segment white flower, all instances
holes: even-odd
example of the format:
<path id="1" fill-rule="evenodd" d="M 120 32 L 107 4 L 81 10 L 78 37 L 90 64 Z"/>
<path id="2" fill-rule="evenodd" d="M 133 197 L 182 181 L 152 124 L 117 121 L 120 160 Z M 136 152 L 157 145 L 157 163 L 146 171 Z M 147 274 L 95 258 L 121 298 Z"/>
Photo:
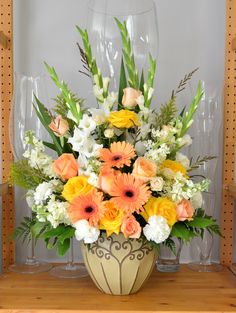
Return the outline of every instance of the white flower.
<path id="1" fill-rule="evenodd" d="M 108 77 L 103 77 L 103 90 L 106 91 L 108 90 L 108 87 L 110 82 L 110 78 Z"/>
<path id="2" fill-rule="evenodd" d="M 79 166 L 79 172 L 80 176 L 82 174 L 84 174 L 84 173 L 88 167 L 88 160 L 86 156 L 81 153 L 80 153 L 78 158 L 77 161 L 77 162 Z"/>
<path id="3" fill-rule="evenodd" d="M 107 117 L 110 113 L 110 109 L 108 112 L 105 110 L 101 109 L 97 109 L 91 108 L 93 109 L 89 109 L 89 111 L 92 115 L 92 117 L 94 121 L 97 125 L 101 125 L 106 122 L 107 118 Z"/>
<path id="4" fill-rule="evenodd" d="M 111 110 L 113 107 L 116 102 L 117 104 L 118 97 L 118 93 L 117 93 L 111 92 L 113 93 L 109 93 L 106 99 L 105 98 L 102 105 L 106 113 L 106 115 L 109 115 Z"/>
<path id="5" fill-rule="evenodd" d="M 104 98 L 103 97 L 103 89 L 98 86 L 99 85 L 94 85 L 93 87 L 93 91 L 95 96 L 99 101 L 103 102 Z"/>
<path id="6" fill-rule="evenodd" d="M 75 128 L 74 130 L 73 137 L 70 137 L 68 140 L 69 143 L 71 144 L 74 151 L 80 152 L 81 147 L 83 146 L 87 138 L 86 137 L 83 131 L 82 132 L 79 128 Z"/>
<path id="7" fill-rule="evenodd" d="M 196 192 L 193 196 L 190 201 L 191 201 L 191 203 L 195 210 L 196 209 L 201 208 L 202 206 L 203 201 L 202 194 L 201 192 Z"/>
<path id="8" fill-rule="evenodd" d="M 75 231 L 75 236 L 78 241 L 84 240 L 85 245 L 86 244 L 90 244 L 98 240 L 99 234 L 100 236 L 100 231 L 96 227 L 90 226 L 87 220 L 81 220 L 73 224 L 73 225 L 76 230 Z"/>
<path id="9" fill-rule="evenodd" d="M 135 150 L 138 156 L 143 156 L 145 154 L 146 150 L 146 148 L 143 142 L 142 141 L 138 141 L 135 145 Z"/>
<path id="10" fill-rule="evenodd" d="M 162 191 L 163 187 L 164 181 L 162 177 L 156 177 L 150 181 L 151 189 L 151 190 L 156 191 Z"/>
<path id="11" fill-rule="evenodd" d="M 87 158 L 93 157 L 97 157 L 99 154 L 100 149 L 103 148 L 103 145 L 98 145 L 94 139 L 89 137 L 90 138 L 85 138 L 83 145 L 80 147 L 79 152 L 85 156 Z"/>
<path id="12" fill-rule="evenodd" d="M 145 96 L 141 95 L 136 99 L 136 102 L 138 105 L 141 111 L 142 110 L 144 109 L 144 97 Z"/>
<path id="13" fill-rule="evenodd" d="M 181 138 L 181 146 L 190 146 L 192 143 L 192 139 L 190 135 L 187 134 L 185 135 Z"/>
<path id="14" fill-rule="evenodd" d="M 148 93 L 148 100 L 149 100 L 153 97 L 154 89 L 153 88 L 149 88 Z"/>
<path id="15" fill-rule="evenodd" d="M 114 129 L 109 128 L 104 131 L 104 136 L 107 138 L 112 138 L 114 135 Z"/>
<path id="16" fill-rule="evenodd" d="M 29 208 L 33 208 L 32 207 L 34 204 L 34 190 L 28 190 L 26 196 L 26 201 L 29 207 Z"/>
<path id="17" fill-rule="evenodd" d="M 183 154 L 179 152 L 177 152 L 176 155 L 176 161 L 180 163 L 187 169 L 189 169 L 190 163 L 190 159 L 189 161 L 188 157 Z"/>
<path id="18" fill-rule="evenodd" d="M 57 201 L 55 198 L 55 195 L 52 195 L 48 203 L 47 204 L 47 209 L 49 213 L 47 216 L 47 220 L 51 223 L 52 227 L 55 228 L 60 224 L 62 223 L 68 225 L 70 225 L 70 220 L 68 212 L 68 208 L 69 204 L 68 202 Z"/>
<path id="19" fill-rule="evenodd" d="M 153 241 L 158 244 L 164 242 L 169 236 L 171 231 L 170 227 L 169 227 L 166 219 L 160 215 L 154 215 L 150 217 L 149 216 L 148 223 L 143 229 L 143 232 L 148 241 Z"/>
<path id="20" fill-rule="evenodd" d="M 92 172 L 91 172 L 88 179 L 88 183 L 93 186 L 97 188 L 98 188 L 98 175 L 96 173 Z"/>
<path id="21" fill-rule="evenodd" d="M 96 127 L 96 123 L 92 117 L 90 117 L 86 114 L 84 114 L 82 119 L 81 120 L 79 124 L 79 128 L 84 132 L 84 135 L 90 135 L 91 132 L 95 130 Z"/>
<path id="22" fill-rule="evenodd" d="M 39 185 L 38 186 L 35 191 L 34 196 L 34 200 L 36 205 L 43 204 L 43 202 L 47 200 L 53 192 L 52 185 L 53 184 L 46 182 L 44 182 Z"/>

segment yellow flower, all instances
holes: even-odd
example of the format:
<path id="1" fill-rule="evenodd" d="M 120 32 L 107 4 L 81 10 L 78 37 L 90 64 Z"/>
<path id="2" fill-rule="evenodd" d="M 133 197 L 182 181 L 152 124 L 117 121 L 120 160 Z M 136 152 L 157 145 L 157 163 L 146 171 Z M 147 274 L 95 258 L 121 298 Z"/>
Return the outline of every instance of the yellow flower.
<path id="1" fill-rule="evenodd" d="M 94 187 L 88 183 L 88 178 L 85 176 L 76 176 L 78 177 L 73 177 L 69 179 L 65 185 L 63 190 L 62 195 L 66 200 L 70 202 L 76 197 L 82 195 L 84 195 L 91 191 Z"/>
<path id="2" fill-rule="evenodd" d="M 114 126 L 118 128 L 130 128 L 136 126 L 140 126 L 139 118 L 135 112 L 128 110 L 121 110 L 119 111 L 111 112 L 109 117 L 108 120 L 112 126 Z"/>
<path id="3" fill-rule="evenodd" d="M 160 215 L 166 219 L 169 226 L 173 226 L 176 222 L 177 221 L 176 212 L 176 204 L 167 198 L 165 197 L 161 197 L 157 198 L 155 197 L 151 197 L 143 208 L 145 209 L 141 214 L 147 222 L 150 216 L 156 215 Z"/>
<path id="4" fill-rule="evenodd" d="M 187 178 L 187 171 L 185 167 L 183 165 L 176 161 L 166 159 L 162 164 L 160 168 L 164 176 L 170 176 L 171 179 L 173 175 L 178 172 L 182 173 L 183 176 Z"/>
<path id="5" fill-rule="evenodd" d="M 113 233 L 119 234 L 122 222 L 123 214 L 122 210 L 116 207 L 115 206 L 111 201 L 107 201 L 105 204 L 105 206 L 107 209 L 104 216 L 100 222 L 99 227 L 102 230 L 106 230 L 107 236 L 109 236 Z"/>

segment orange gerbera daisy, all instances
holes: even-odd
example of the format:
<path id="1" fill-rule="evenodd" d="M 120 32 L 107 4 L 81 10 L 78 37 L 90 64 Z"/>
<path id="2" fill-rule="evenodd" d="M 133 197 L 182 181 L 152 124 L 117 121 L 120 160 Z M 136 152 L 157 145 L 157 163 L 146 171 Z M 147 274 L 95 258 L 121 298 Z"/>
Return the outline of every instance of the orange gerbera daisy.
<path id="1" fill-rule="evenodd" d="M 111 144 L 110 149 L 108 149 L 104 148 L 100 150 L 100 159 L 105 162 L 105 165 L 112 167 L 122 168 L 125 165 L 129 166 L 131 162 L 131 159 L 136 155 L 134 147 L 130 144 L 123 141 L 124 142 L 115 142 Z"/>
<path id="2" fill-rule="evenodd" d="M 124 173 L 117 176 L 114 182 L 114 184 L 110 193 L 114 197 L 110 200 L 118 207 L 124 210 L 124 211 L 128 216 L 134 212 L 138 213 L 143 210 L 142 206 L 146 203 L 151 195 L 151 193 L 147 185 L 142 181 L 136 178 L 131 174 Z"/>
<path id="3" fill-rule="evenodd" d="M 68 213 L 73 224 L 79 220 L 80 220 L 84 219 L 88 221 L 90 225 L 96 226 L 100 220 L 104 215 L 106 209 L 103 203 L 103 195 L 102 193 L 95 190 L 93 190 L 85 195 L 81 195 L 73 199 L 68 209 Z"/>

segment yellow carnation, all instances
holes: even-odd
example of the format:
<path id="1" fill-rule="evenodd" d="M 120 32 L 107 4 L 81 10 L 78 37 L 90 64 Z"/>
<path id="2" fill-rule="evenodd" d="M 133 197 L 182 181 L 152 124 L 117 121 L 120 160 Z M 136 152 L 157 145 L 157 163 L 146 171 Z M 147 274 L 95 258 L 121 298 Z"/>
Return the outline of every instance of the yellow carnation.
<path id="1" fill-rule="evenodd" d="M 145 209 L 141 214 L 147 222 L 150 216 L 156 215 L 160 215 L 166 219 L 169 226 L 173 226 L 176 222 L 177 221 L 176 210 L 176 204 L 172 201 L 165 197 L 161 197 L 157 198 L 155 197 L 151 197 L 143 208 Z"/>
<path id="2" fill-rule="evenodd" d="M 75 197 L 86 194 L 91 191 L 94 187 L 88 183 L 88 178 L 85 176 L 78 176 L 76 177 L 70 178 L 64 186 L 63 193 L 62 191 L 62 195 L 67 201 L 71 202 Z"/>
<path id="3" fill-rule="evenodd" d="M 105 206 L 107 209 L 103 218 L 100 222 L 99 227 L 102 230 L 106 230 L 107 236 L 109 236 L 113 233 L 119 234 L 122 222 L 123 214 L 123 213 L 119 208 L 115 207 L 113 203 L 111 201 L 107 201 L 105 204 Z"/>
<path id="4" fill-rule="evenodd" d="M 108 120 L 112 126 L 114 126 L 118 128 L 130 128 L 136 126 L 140 126 L 139 118 L 135 112 L 128 110 L 121 110 L 119 111 L 111 112 L 109 117 Z"/>
<path id="5" fill-rule="evenodd" d="M 164 176 L 174 176 L 170 174 L 173 174 L 174 174 L 178 172 L 182 173 L 183 176 L 187 177 L 187 171 L 185 167 L 183 165 L 176 161 L 166 159 L 162 164 L 160 168 Z M 170 173 L 169 172 L 170 170 Z M 168 175 L 169 174 L 171 175 Z"/>

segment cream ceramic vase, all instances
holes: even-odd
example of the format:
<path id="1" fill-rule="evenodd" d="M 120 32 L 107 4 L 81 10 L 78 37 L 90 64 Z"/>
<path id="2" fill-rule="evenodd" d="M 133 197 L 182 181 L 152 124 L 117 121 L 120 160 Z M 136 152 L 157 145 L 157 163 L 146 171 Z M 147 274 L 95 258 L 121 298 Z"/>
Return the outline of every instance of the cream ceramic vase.
<path id="1" fill-rule="evenodd" d="M 119 295 L 126 295 L 136 293 L 148 279 L 153 269 L 156 259 L 156 253 L 151 245 L 145 238 L 133 239 L 126 239 L 122 234 L 116 235 L 114 234 L 107 238 L 104 232 L 95 243 L 88 245 L 81 243 L 81 248 L 85 264 L 92 279 L 98 288 L 106 294 Z"/>

